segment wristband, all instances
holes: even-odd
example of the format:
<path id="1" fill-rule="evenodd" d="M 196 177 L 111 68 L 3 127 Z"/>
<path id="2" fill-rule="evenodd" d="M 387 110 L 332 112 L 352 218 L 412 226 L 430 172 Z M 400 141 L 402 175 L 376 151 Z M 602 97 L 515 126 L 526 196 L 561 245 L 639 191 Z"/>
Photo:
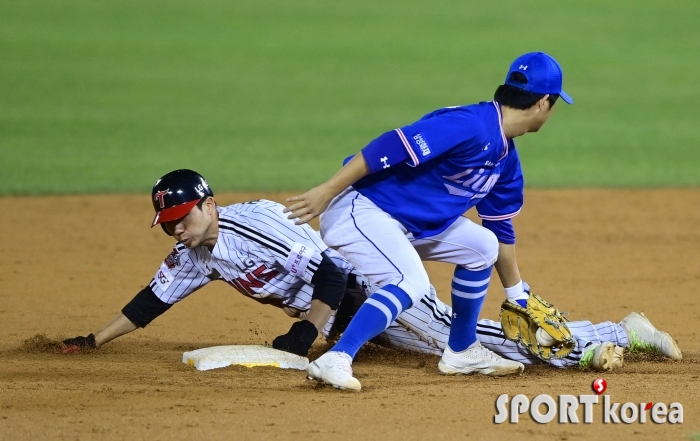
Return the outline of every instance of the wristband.
<path id="1" fill-rule="evenodd" d="M 525 291 L 524 287 L 524 283 L 522 280 L 512 287 L 505 289 L 506 296 L 508 300 L 521 306 L 526 308 L 528 297 L 529 299 L 529 293 Z"/>

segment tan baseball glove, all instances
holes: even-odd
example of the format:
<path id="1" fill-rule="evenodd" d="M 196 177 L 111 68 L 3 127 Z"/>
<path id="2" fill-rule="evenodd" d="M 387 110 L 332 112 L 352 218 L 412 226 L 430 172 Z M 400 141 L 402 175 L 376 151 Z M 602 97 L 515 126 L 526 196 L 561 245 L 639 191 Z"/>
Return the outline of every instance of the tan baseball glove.
<path id="1" fill-rule="evenodd" d="M 507 300 L 502 303 L 500 317 L 502 327 L 504 333 L 508 339 L 526 347 L 531 353 L 546 361 L 563 358 L 570 354 L 575 346 L 575 341 L 567 325 L 568 320 L 553 306 L 535 294 L 530 294 L 526 309 Z M 538 343 L 537 335 L 538 328 L 547 333 Z M 541 340 L 551 340 L 546 342 Z M 540 343 L 546 343 L 546 346 Z"/>

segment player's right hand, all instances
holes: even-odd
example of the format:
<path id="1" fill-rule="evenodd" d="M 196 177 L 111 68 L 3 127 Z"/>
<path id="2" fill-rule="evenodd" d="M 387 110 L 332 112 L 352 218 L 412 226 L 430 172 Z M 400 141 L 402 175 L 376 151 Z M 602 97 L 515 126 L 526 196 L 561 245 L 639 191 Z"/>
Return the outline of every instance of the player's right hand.
<path id="1" fill-rule="evenodd" d="M 80 352 L 86 349 L 96 349 L 97 347 L 94 334 L 89 334 L 87 337 L 81 336 L 76 337 L 67 339 L 63 341 L 64 347 L 62 350 L 63 353 L 75 353 Z"/>
<path id="2" fill-rule="evenodd" d="M 318 335 L 318 331 L 312 323 L 306 320 L 302 320 L 294 323 L 288 333 L 277 337 L 273 341 L 272 348 L 292 353 L 306 357 L 313 343 Z"/>
<path id="3" fill-rule="evenodd" d="M 288 198 L 286 202 L 295 202 L 282 211 L 289 214 L 288 219 L 294 219 L 296 225 L 307 223 L 315 218 L 325 211 L 335 194 L 329 188 L 325 183 L 318 186 L 301 195 Z"/>

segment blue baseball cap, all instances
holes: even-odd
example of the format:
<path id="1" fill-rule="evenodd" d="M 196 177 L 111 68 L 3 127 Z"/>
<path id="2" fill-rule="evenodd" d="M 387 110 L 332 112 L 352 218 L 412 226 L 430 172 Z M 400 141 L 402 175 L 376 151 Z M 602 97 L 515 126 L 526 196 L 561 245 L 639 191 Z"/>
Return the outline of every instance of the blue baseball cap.
<path id="1" fill-rule="evenodd" d="M 506 77 L 506 84 L 534 93 L 541 94 L 558 95 L 568 104 L 573 104 L 573 99 L 566 93 L 562 90 L 563 76 L 562 69 L 556 60 L 548 54 L 541 52 L 531 52 L 520 56 L 513 61 Z M 525 84 L 509 80 L 512 72 L 519 72 L 527 78 L 528 82 Z"/>

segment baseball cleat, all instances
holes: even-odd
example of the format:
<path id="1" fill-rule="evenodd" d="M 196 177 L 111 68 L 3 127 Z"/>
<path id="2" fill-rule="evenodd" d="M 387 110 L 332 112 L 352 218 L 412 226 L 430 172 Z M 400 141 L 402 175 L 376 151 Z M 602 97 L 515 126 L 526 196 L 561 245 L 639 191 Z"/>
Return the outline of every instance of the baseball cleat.
<path id="1" fill-rule="evenodd" d="M 624 348 L 616 346 L 610 342 L 603 342 L 597 345 L 590 345 L 586 350 L 579 362 L 579 366 L 584 369 L 589 368 L 602 371 L 609 371 L 614 369 L 623 367 L 624 363 L 623 355 L 624 351 Z"/>
<path id="2" fill-rule="evenodd" d="M 659 353 L 676 360 L 682 360 L 682 354 L 675 340 L 666 332 L 658 331 L 643 313 L 632 312 L 619 323 L 628 336 L 630 352 L 642 352 Z"/>
<path id="3" fill-rule="evenodd" d="M 483 346 L 477 341 L 462 352 L 454 352 L 447 345 L 438 366 L 440 372 L 445 375 L 454 375 L 478 373 L 491 376 L 500 376 L 523 373 L 524 365 L 521 363 L 503 358 Z"/>
<path id="4" fill-rule="evenodd" d="M 306 369 L 309 379 L 320 381 L 342 390 L 347 389 L 357 391 L 361 391 L 361 385 L 359 381 L 352 376 L 352 369 L 351 367 L 352 359 L 349 355 L 342 352 L 334 351 L 328 351 L 316 360 L 310 363 Z"/>

